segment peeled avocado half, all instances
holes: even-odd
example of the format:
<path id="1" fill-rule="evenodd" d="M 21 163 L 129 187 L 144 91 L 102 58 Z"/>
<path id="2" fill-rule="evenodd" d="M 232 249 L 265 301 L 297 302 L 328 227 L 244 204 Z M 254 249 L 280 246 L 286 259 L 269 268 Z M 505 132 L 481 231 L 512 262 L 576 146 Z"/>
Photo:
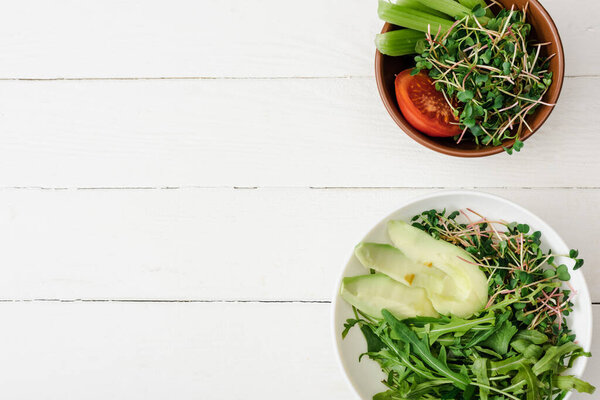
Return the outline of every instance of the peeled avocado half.
<path id="1" fill-rule="evenodd" d="M 341 294 L 345 300 L 367 314 L 377 317 L 381 317 L 381 309 L 386 308 L 400 318 L 406 318 L 410 316 L 433 316 L 437 313 L 467 318 L 484 307 L 488 299 L 488 290 L 486 276 L 477 266 L 469 263 L 473 261 L 470 255 L 464 250 L 447 242 L 435 239 L 425 232 L 402 221 L 389 221 L 388 226 L 388 233 L 393 244 L 361 243 L 355 248 L 355 254 L 363 266 L 379 273 L 360 277 L 344 278 Z M 403 302 L 404 308 L 400 307 Z M 378 277 L 366 279 L 373 276 Z"/>

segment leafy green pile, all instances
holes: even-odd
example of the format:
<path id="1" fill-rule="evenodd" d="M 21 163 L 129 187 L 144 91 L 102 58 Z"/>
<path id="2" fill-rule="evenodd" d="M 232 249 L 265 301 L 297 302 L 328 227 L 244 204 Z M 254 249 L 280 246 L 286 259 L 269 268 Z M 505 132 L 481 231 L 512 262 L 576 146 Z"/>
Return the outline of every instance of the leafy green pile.
<path id="1" fill-rule="evenodd" d="M 524 144 L 519 139 L 526 130 L 531 130 L 526 120 L 527 116 L 533 114 L 539 105 L 553 106 L 541 101 L 552 82 L 552 72 L 548 71 L 550 57 L 542 56 L 542 47 L 548 43 L 531 44 L 528 38 L 532 27 L 526 21 L 526 12 L 504 9 L 494 18 L 489 19 L 485 27 L 475 18 L 466 17 L 447 33 L 427 34 L 421 54 L 415 57 L 417 67 L 412 72 L 416 74 L 422 69 L 427 69 L 438 90 L 444 94 L 448 103 L 454 110 L 464 128 L 463 134 L 456 138 L 458 143 L 465 138 L 465 133 L 478 144 L 501 145 L 505 140 L 516 139 L 514 145 L 507 152 L 519 151 Z M 479 7 L 482 16 L 484 11 Z"/>
<path id="2" fill-rule="evenodd" d="M 531 232 L 528 225 L 489 220 L 470 210 L 477 220 L 472 222 L 466 213 L 461 212 L 469 222 L 461 223 L 455 219 L 460 215 L 457 211 L 450 214 L 430 210 L 413 217 L 413 225 L 427 232 L 433 237 L 453 243 L 468 251 L 488 277 L 490 300 L 485 309 L 470 319 L 443 316 L 439 318 L 421 317 L 399 320 L 385 310 L 381 311 L 385 319 L 377 320 L 354 309 L 355 317 L 347 320 L 342 336 L 346 336 L 352 327 L 359 326 L 367 342 L 367 352 L 363 354 L 378 362 L 387 376 L 383 383 L 390 389 L 374 396 L 374 400 L 422 399 L 427 400 L 464 399 L 501 400 L 542 400 L 561 399 L 571 390 L 593 394 L 595 387 L 573 376 L 561 376 L 579 356 L 591 356 L 575 343 L 575 336 L 569 329 L 565 318 L 572 310 L 574 290 L 563 290 L 563 283 L 569 285 L 570 276 L 566 265 L 556 263 L 554 254 L 541 250 L 541 232 Z M 571 250 L 567 257 L 574 260 L 574 270 L 584 265 L 576 250 Z"/>

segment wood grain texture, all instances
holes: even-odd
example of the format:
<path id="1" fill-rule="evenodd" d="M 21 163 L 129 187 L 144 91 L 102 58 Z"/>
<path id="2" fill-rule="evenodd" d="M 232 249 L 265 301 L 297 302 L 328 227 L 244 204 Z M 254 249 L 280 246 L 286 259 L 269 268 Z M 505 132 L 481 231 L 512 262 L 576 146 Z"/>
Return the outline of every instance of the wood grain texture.
<path id="1" fill-rule="evenodd" d="M 28 0 L 6 4 L 2 13 L 8 16 L 0 26 L 0 46 L 3 50 L 0 65 L 0 78 L 51 78 L 226 77 L 371 76 L 373 72 L 374 36 L 380 29 L 382 24 L 377 17 L 375 1 L 308 0 L 292 5 L 276 0 L 228 0 L 225 5 L 220 0 L 170 0 L 130 1 L 108 0 L 97 3 L 63 0 L 51 2 Z M 600 12 L 599 2 L 592 0 L 577 0 L 573 3 L 560 0 L 544 0 L 544 4 L 556 21 L 563 38 L 567 60 L 567 73 L 571 75 L 594 75 L 600 73 L 600 48 L 591 44 L 600 42 L 600 31 L 597 16 Z"/>
<path id="2" fill-rule="evenodd" d="M 1 393 L 15 400 L 43 399 L 48 400 L 81 399 L 93 400 L 116 399 L 136 399 L 155 400 L 168 398 L 225 400 L 236 399 L 354 399 L 354 395 L 342 376 L 333 349 L 330 328 L 330 304 L 116 303 L 37 303 L 0 303 L 3 326 L 0 335 L 4 362 L 0 366 L 2 377 Z M 600 357 L 591 357 L 584 379 L 597 383 L 600 379 Z M 600 306 L 594 306 L 595 331 L 600 330 Z M 592 347 L 592 353 L 600 354 L 600 345 L 597 340 Z M 572 400 L 590 400 L 591 396 L 575 395 Z"/>
<path id="3" fill-rule="evenodd" d="M 0 365 L 3 385 L 0 392 L 15 400 L 36 398 L 48 400 L 77 399 L 212 399 L 305 399 L 307 394 L 327 394 L 328 398 L 343 399 L 349 392 L 340 375 L 331 343 L 328 304 L 282 304 L 86 303 L 2 303 L 0 307 L 4 327 L 0 333 L 0 343 L 11 344 L 3 348 L 3 358 L 10 361 Z"/>
<path id="4" fill-rule="evenodd" d="M 521 153 L 511 156 L 505 154 L 479 159 L 459 159 L 437 154 L 417 144 L 398 128 L 384 110 L 372 78 L 344 79 L 97 81 L 55 81 L 49 82 L 3 81 L 0 86 L 0 187 L 30 186 L 59 187 L 267 186 L 370 187 L 442 187 L 465 186 L 492 187 L 600 187 L 600 159 L 595 155 L 600 143 L 598 132 L 600 78 L 567 78 L 560 103 L 544 127 L 529 140 Z"/>
<path id="5" fill-rule="evenodd" d="M 329 300 L 333 294 L 338 275 L 352 253 L 354 245 L 381 219 L 411 199 L 436 190 L 371 189 L 367 190 L 303 189 L 185 189 L 173 190 L 0 190 L 0 232 L 2 276 L 0 280 L 0 299 L 123 299 L 188 300 Z M 600 259 L 600 249 L 594 230 L 600 223 L 597 213 L 590 213 L 600 201 L 600 190 L 532 189 L 496 189 L 491 192 L 510 199 L 538 214 L 559 232 L 568 245 L 579 249 L 587 264 L 583 269 L 594 301 L 600 301 L 600 293 L 593 289 L 600 285 L 600 272 L 593 261 Z"/>
<path id="6" fill-rule="evenodd" d="M 209 77 L 338 76 L 371 74 L 374 51 L 373 36 L 380 26 L 374 2 L 352 1 L 353 5 L 337 0 L 311 0 L 294 5 L 274 0 L 243 1 L 195 0 L 140 0 L 124 2 L 112 0 L 95 3 L 61 0 L 51 4 L 43 1 L 16 2 L 5 9 L 6 14 L 19 17 L 8 18 L 0 29 L 0 47 L 10 51 L 10 58 L 6 51 L 0 66 L 0 78 Z"/>

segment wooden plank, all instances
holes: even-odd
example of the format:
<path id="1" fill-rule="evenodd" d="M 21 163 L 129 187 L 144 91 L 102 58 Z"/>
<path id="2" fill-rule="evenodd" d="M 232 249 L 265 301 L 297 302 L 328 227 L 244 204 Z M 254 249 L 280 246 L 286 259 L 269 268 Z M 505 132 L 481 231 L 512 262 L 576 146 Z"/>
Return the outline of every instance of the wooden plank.
<path id="1" fill-rule="evenodd" d="M 599 102 L 600 78 L 568 78 L 560 103 L 544 128 L 530 139 L 521 153 L 511 156 L 503 154 L 481 159 L 459 159 L 437 154 L 417 144 L 396 126 L 383 108 L 371 78 L 351 79 L 275 80 L 54 81 L 50 82 L 4 81 L 0 83 L 3 95 L 0 99 L 0 187 L 27 186 L 60 187 L 204 186 L 441 187 L 449 186 L 600 187 L 600 175 L 590 172 L 600 170 L 600 159 L 596 155 L 600 140 L 597 130 L 600 125 Z"/>
<path id="2" fill-rule="evenodd" d="M 223 189 L 143 190 L 4 190 L 0 192 L 0 237 L 0 265 L 4 266 L 0 287 L 0 299 L 81 299 L 280 300 L 327 300 L 331 298 L 338 275 L 352 253 L 354 246 L 374 224 L 412 198 L 436 190 L 382 189 L 378 190 L 282 189 L 245 190 Z M 594 267 L 594 260 L 600 259 L 600 251 L 593 229 L 600 225 L 598 214 L 591 212 L 600 202 L 600 189 L 497 189 L 490 191 L 519 203 L 544 219 L 559 232 L 570 246 L 578 248 L 588 263 L 583 269 L 594 301 L 600 301 L 600 293 L 592 289 L 600 285 L 600 270 Z"/>
<path id="3" fill-rule="evenodd" d="M 11 362 L 2 364 L 2 392 L 14 399 L 125 399 L 208 398 L 216 400 L 242 398 L 305 399 L 307 393 L 326 392 L 332 399 L 342 399 L 349 393 L 337 368 L 329 332 L 329 304 L 208 304 L 80 303 L 2 303 L 0 307 L 5 326 L 0 333 L 0 340 L 5 344 L 4 359 Z"/>
<path id="4" fill-rule="evenodd" d="M 560 0 L 541 0 L 541 2 L 548 11 L 555 22 L 559 31 L 565 52 L 566 74 L 572 76 L 593 75 L 597 75 L 600 71 L 598 67 L 586 65 L 587 58 L 596 59 L 600 59 L 600 46 L 590 46 L 590 43 L 595 43 L 598 39 L 600 24 L 596 16 L 600 14 L 600 4 L 596 1 L 583 1 L 579 0 L 574 3 L 570 3 Z"/>
<path id="5" fill-rule="evenodd" d="M 224 3 L 219 0 L 128 1 L 110 0 L 95 4 L 66 0 L 60 0 L 51 4 L 41 1 L 15 2 L 5 7 L 4 12 L 10 16 L 0 28 L 0 46 L 5 50 L 0 69 L 0 78 L 186 77 L 247 77 L 371 75 L 374 52 L 373 37 L 382 24 L 377 20 L 376 3 L 355 1 L 353 5 L 338 1 L 309 0 L 295 6 L 275 0 L 248 1 L 234 0 Z"/>
<path id="6" fill-rule="evenodd" d="M 304 399 L 311 398 L 344 399 L 355 398 L 338 367 L 332 345 L 329 304 L 126 303 L 34 303 L 0 303 L 3 322 L 0 341 L 5 344 L 2 357 L 10 362 L 1 363 L 2 391 L 14 400 L 42 399 L 56 400 L 85 398 L 91 400 L 143 398 L 149 400 L 170 398 L 189 399 L 194 398 L 219 399 Z M 591 358 L 584 378 L 596 384 L 600 381 L 600 342 L 594 341 L 592 351 L 596 356 Z M 600 306 L 594 306 L 595 331 L 600 329 Z M 590 396 L 574 395 L 571 400 L 585 400 Z"/>
<path id="7" fill-rule="evenodd" d="M 4 49 L 0 69 L 0 78 L 214 77 L 372 76 L 374 51 L 373 38 L 383 25 L 377 18 L 375 1 L 306 0 L 292 7 L 287 3 L 275 0 L 246 1 L 231 0 L 224 3 L 218 0 L 127 1 L 107 0 L 96 4 L 66 0 L 48 2 L 31 0 L 5 4 L 4 15 L 11 15 L 0 27 L 0 47 Z M 600 5 L 595 0 L 579 0 L 576 7 L 562 0 L 545 0 L 544 4 L 555 19 L 562 34 L 567 56 L 568 73 L 572 75 L 599 74 L 600 48 L 589 44 L 600 42 L 597 16 L 600 12 Z"/>

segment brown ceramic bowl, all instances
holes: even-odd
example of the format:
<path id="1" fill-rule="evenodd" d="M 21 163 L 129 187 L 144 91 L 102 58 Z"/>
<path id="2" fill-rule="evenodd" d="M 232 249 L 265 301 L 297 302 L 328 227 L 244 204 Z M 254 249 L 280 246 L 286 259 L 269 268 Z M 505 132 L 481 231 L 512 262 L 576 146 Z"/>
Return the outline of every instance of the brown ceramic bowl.
<path id="1" fill-rule="evenodd" d="M 398 106 L 395 93 L 394 84 L 396 75 L 403 70 L 414 66 L 413 56 L 395 57 L 383 55 L 377 51 L 375 59 L 375 72 L 378 89 L 384 104 L 390 115 L 402 130 L 417 142 L 435 151 L 453 156 L 464 157 L 477 157 L 493 155 L 503 151 L 503 146 L 511 146 L 514 140 L 506 140 L 502 146 L 485 146 L 466 141 L 457 145 L 452 138 L 437 138 L 428 136 L 413 128 L 405 119 Z M 532 37 L 539 42 L 550 42 L 551 44 L 542 48 L 548 55 L 555 53 L 556 55 L 551 59 L 549 69 L 553 74 L 553 82 L 542 100 L 549 103 L 555 104 L 559 97 L 563 83 L 565 63 L 562 43 L 557 29 L 552 19 L 548 13 L 537 0 L 499 0 L 507 9 L 514 5 L 521 10 L 529 2 L 527 21 L 532 25 Z M 528 117 L 527 121 L 533 131 L 525 130 L 521 139 L 525 140 L 538 130 L 546 120 L 554 108 L 549 106 L 539 106 L 534 114 Z M 382 33 L 398 29 L 397 26 L 386 23 L 382 29 Z"/>

